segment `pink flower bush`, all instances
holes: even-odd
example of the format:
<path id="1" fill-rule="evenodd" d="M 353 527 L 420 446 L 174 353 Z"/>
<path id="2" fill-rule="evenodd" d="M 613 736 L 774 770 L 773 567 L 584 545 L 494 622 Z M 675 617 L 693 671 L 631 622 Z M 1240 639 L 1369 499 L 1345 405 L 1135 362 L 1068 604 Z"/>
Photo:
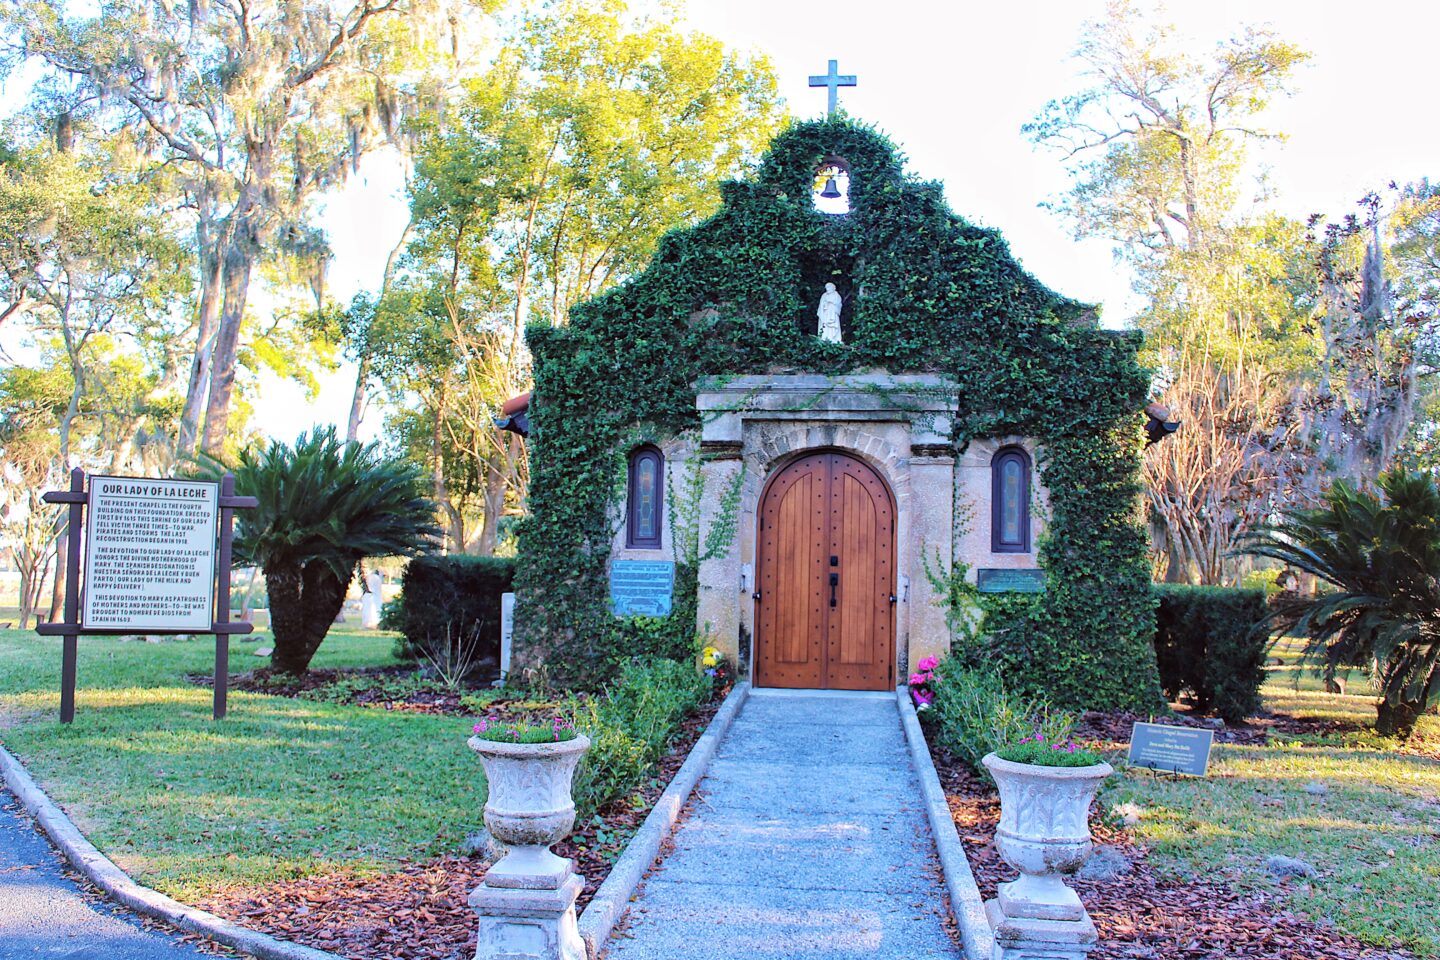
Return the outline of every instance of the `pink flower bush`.
<path id="1" fill-rule="evenodd" d="M 1052 750 L 1074 753 L 1079 749 L 1075 743 L 1057 743 L 1048 744 Z M 1035 742 L 1043 744 L 1046 742 L 1043 733 L 1037 732 L 1031 737 L 1022 738 L 1021 742 Z"/>
<path id="2" fill-rule="evenodd" d="M 912 699 L 916 706 L 917 712 L 928 709 L 935 698 L 935 679 L 934 672 L 938 665 L 938 657 L 930 656 L 919 661 L 916 665 L 916 671 L 910 675 L 908 682 Z"/>

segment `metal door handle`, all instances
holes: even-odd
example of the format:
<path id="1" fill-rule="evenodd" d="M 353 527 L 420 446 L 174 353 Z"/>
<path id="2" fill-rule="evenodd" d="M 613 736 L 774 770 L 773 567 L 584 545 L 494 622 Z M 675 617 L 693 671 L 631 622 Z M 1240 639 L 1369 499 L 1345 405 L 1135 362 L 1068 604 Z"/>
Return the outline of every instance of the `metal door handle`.
<path id="1" fill-rule="evenodd" d="M 829 576 L 829 583 L 831 592 L 830 597 L 830 607 L 837 607 L 837 598 L 836 593 L 839 581 L 839 573 L 832 572 Z"/>

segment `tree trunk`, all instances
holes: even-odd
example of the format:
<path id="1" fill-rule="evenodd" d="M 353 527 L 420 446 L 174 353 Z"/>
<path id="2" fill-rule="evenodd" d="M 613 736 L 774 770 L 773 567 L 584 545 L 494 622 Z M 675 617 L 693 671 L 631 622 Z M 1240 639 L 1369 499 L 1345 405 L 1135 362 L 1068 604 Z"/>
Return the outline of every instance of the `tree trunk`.
<path id="1" fill-rule="evenodd" d="M 369 374 L 370 356 L 366 353 L 360 357 L 350 411 L 347 423 L 346 442 L 350 444 L 358 443 L 358 430 L 361 422 L 364 404 L 366 386 Z"/>
<path id="2" fill-rule="evenodd" d="M 57 531 L 55 571 L 52 583 L 52 591 L 50 609 L 46 618 L 47 622 L 56 622 L 62 619 L 66 595 L 65 573 L 68 550 L 68 523 L 69 511 L 65 509 L 55 521 Z"/>
<path id="3" fill-rule="evenodd" d="M 451 514 L 458 513 L 450 505 L 444 471 L 443 448 L 444 435 L 443 424 L 447 406 L 448 384 L 448 371 L 442 381 L 436 405 L 432 413 L 431 455 L 432 459 L 432 498 L 437 504 L 449 509 Z M 448 535 L 453 542 L 448 552 L 464 552 L 464 539 L 455 540 L 453 531 Z"/>
<path id="4" fill-rule="evenodd" d="M 498 535 L 498 521 L 503 512 L 506 492 L 509 484 L 506 472 L 503 468 L 504 456 L 503 452 L 496 457 L 502 460 L 502 464 L 493 464 L 488 472 L 484 495 L 484 510 L 481 529 L 478 539 L 476 552 L 482 556 L 494 556 Z"/>
<path id="5" fill-rule="evenodd" d="M 248 286 L 256 253 L 253 234 L 249 229 L 239 228 L 225 254 L 223 283 L 224 300 L 211 363 L 210 383 L 201 448 L 207 454 L 216 455 L 221 451 L 227 431 L 229 408 L 233 393 L 239 342 L 248 292 Z"/>
<path id="6" fill-rule="evenodd" d="M 303 567 L 289 565 L 265 570 L 274 642 L 271 664 L 276 671 L 297 676 L 303 675 L 342 607 L 349 577 L 342 581 L 324 563 L 313 561 Z"/>
<path id="7" fill-rule="evenodd" d="M 1382 699 L 1377 705 L 1377 716 L 1376 731 L 1383 736 L 1408 740 L 1413 733 L 1419 718 L 1424 713 L 1426 702 L 1422 699 L 1418 701 L 1401 701 L 1394 704 Z"/>
<path id="8" fill-rule="evenodd" d="M 49 559 L 42 550 L 38 554 L 27 549 L 21 563 L 20 608 L 19 626 L 21 630 L 28 630 L 30 619 L 36 615 L 50 563 Z"/>
<path id="9" fill-rule="evenodd" d="M 201 414 L 207 393 L 211 360 L 222 301 L 222 259 L 218 250 L 210 249 L 203 254 L 202 291 L 199 309 L 195 352 L 192 362 L 186 396 L 176 442 L 176 453 L 182 456 L 192 453 L 195 447 Z"/>
<path id="10" fill-rule="evenodd" d="M 370 372 L 371 358 L 367 345 L 360 358 L 350 414 L 347 424 L 347 443 L 357 443 L 359 426 L 362 418 L 366 386 Z M 387 257 L 378 298 L 383 301 L 390 288 L 398 258 L 408 242 L 414 223 L 413 213 L 401 234 L 400 238 Z M 407 185 L 410 178 L 407 173 Z"/>

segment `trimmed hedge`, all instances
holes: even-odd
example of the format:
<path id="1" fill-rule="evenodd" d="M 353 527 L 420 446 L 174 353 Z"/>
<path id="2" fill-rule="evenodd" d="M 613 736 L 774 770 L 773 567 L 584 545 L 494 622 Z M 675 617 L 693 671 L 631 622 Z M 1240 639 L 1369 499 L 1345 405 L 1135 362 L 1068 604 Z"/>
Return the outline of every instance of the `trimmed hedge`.
<path id="1" fill-rule="evenodd" d="M 1228 722 L 1239 722 L 1259 711 L 1268 633 L 1261 625 L 1267 614 L 1266 593 L 1257 589 L 1158 584 L 1153 589 L 1159 600 L 1155 647 L 1162 689 L 1172 701 L 1188 690 L 1200 711 L 1217 713 Z"/>
<path id="2" fill-rule="evenodd" d="M 516 563 L 515 558 L 453 555 L 420 557 L 411 561 L 404 572 L 398 610 L 388 619 L 404 634 L 396 643 L 396 656 L 412 659 L 428 658 L 445 662 L 447 644 L 459 637 L 461 655 L 466 662 L 499 661 L 501 595 L 511 590 Z"/>

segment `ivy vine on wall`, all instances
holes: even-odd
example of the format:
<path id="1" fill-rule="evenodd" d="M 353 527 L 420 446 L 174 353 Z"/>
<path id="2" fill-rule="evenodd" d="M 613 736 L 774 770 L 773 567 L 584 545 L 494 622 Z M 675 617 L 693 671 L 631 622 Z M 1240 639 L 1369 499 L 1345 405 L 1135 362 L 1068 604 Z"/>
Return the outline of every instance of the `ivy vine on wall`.
<path id="1" fill-rule="evenodd" d="M 1160 702 L 1151 641 L 1154 617 L 1143 534 L 1137 523 L 1137 468 L 1148 376 L 1136 360 L 1138 333 L 1099 330 L 1090 308 L 1052 292 L 1022 270 L 997 231 L 972 225 L 947 209 L 940 185 L 907 177 L 895 146 L 874 130 L 844 118 L 794 124 L 776 139 L 754 178 L 721 185 L 722 206 L 710 220 L 666 236 L 645 273 L 574 310 L 570 327 L 532 327 L 527 333 L 536 363 L 532 403 L 530 514 L 520 529 L 521 564 L 517 576 L 517 655 L 526 663 L 546 662 L 552 674 L 573 680 L 603 676 L 601 666 L 623 652 L 624 633 L 608 610 L 609 505 L 638 423 L 661 436 L 698 428 L 694 384 L 701 375 L 871 371 L 942 374 L 955 384 L 957 451 L 979 438 L 1024 434 L 1042 443 L 1041 478 L 1049 490 L 1052 517 L 1039 552 L 1047 590 L 1034 604 L 1013 604 L 1013 615 L 984 638 L 1005 665 L 1010 685 L 1066 705 L 1152 708 Z M 814 210 L 811 191 L 818 163 L 831 155 L 845 158 L 850 170 L 850 214 L 834 217 Z M 817 340 L 815 306 L 828 281 L 843 294 L 844 345 Z M 677 580 L 675 639 L 695 632 L 693 600 Z"/>

